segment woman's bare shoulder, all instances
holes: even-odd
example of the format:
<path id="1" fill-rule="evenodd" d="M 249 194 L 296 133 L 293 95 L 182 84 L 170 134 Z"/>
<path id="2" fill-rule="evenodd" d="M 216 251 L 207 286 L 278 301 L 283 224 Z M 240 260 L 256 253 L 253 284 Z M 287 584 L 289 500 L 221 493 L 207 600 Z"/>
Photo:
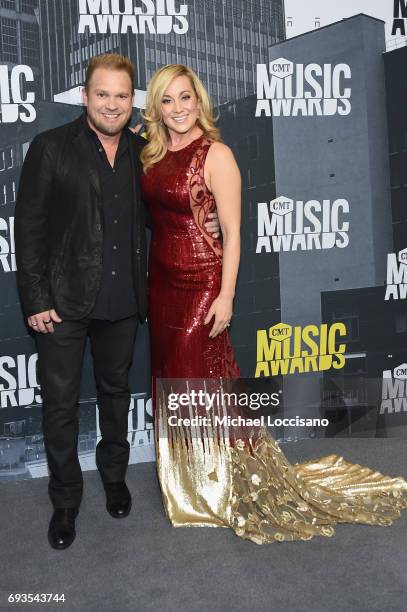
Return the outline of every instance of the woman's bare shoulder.
<path id="1" fill-rule="evenodd" d="M 209 162 L 215 164 L 222 163 L 234 160 L 234 155 L 230 147 L 222 142 L 216 141 L 211 143 L 208 151 L 207 158 Z"/>

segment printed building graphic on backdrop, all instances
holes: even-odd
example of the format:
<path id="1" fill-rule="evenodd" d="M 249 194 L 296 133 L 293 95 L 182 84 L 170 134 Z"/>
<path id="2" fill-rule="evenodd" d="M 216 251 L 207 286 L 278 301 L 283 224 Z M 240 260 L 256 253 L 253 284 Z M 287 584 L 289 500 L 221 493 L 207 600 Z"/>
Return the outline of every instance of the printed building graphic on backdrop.
<path id="1" fill-rule="evenodd" d="M 285 413 L 329 417 L 334 435 L 357 425 L 361 430 L 391 435 L 394 415 L 379 415 L 379 404 L 372 409 L 364 381 L 369 376 L 381 381 L 384 372 L 406 362 L 407 320 L 402 301 L 384 300 L 387 255 L 407 248 L 407 220 L 404 215 L 406 176 L 407 91 L 403 73 L 407 60 L 407 47 L 384 53 L 383 22 L 360 15 L 285 41 L 283 1 L 264 0 L 192 0 L 184 2 L 128 2 L 63 0 L 0 0 L 1 52 L 0 61 L 1 105 L 19 105 L 15 122 L 1 122 L 0 175 L 0 358 L 0 389 L 5 406 L 0 411 L 0 478 L 44 475 L 46 467 L 41 428 L 41 402 L 33 369 L 35 346 L 24 325 L 15 285 L 14 208 L 20 170 L 28 146 L 36 133 L 74 119 L 81 111 L 76 105 L 90 56 L 110 50 L 129 55 L 136 65 L 136 90 L 142 93 L 154 71 L 165 63 L 183 62 L 195 69 L 207 86 L 219 112 L 219 124 L 225 141 L 234 150 L 243 178 L 242 258 L 231 334 L 244 377 L 256 375 L 257 332 L 281 324 L 304 331 L 310 323 L 319 330 L 340 324 L 347 329 L 335 346 L 345 345 L 344 364 L 339 370 L 294 372 L 281 375 Z M 139 335 L 131 377 L 133 401 L 129 431 L 133 462 L 153 459 L 148 382 L 148 336 L 145 328 Z M 81 399 L 80 455 L 83 466 L 91 469 L 98 430 L 91 356 L 86 352 Z M 264 66 L 260 99 L 272 109 L 276 99 L 281 112 L 257 116 L 259 65 Z M 292 64 L 293 72 L 288 79 L 271 80 L 270 64 L 280 59 L 283 72 Z M 153 33 L 152 26 L 157 27 L 157 5 L 162 6 L 169 33 Z M 145 6 L 145 33 L 132 31 L 142 23 L 135 6 Z M 80 26 L 80 15 L 93 15 L 96 33 L 90 24 Z M 117 22 L 130 24 L 125 33 L 115 32 Z M 15 116 L 15 110 L 5 110 L 4 118 Z M 188 28 L 177 35 L 175 28 Z M 397 420 L 398 432 L 404 426 Z M 376 395 L 381 400 L 381 385 Z"/>
<path id="2" fill-rule="evenodd" d="M 29 66 L 34 76 L 34 84 L 30 82 L 30 89 L 34 89 L 36 94 L 40 93 L 41 65 L 40 42 L 39 11 L 39 0 L 2 0 L 0 4 L 0 64 L 8 66 L 10 71 L 17 66 Z M 2 94 L 2 103 L 5 101 Z"/>
<path id="3" fill-rule="evenodd" d="M 306 112 L 272 114 L 276 185 L 276 193 L 297 202 L 346 201 L 348 227 L 346 248 L 280 250 L 279 257 L 281 315 L 283 323 L 304 327 L 311 321 L 316 325 L 337 323 L 347 313 L 334 312 L 328 320 L 321 317 L 321 295 L 329 291 L 334 296 L 337 291 L 382 285 L 386 276 L 385 257 L 392 245 L 389 161 L 383 52 L 385 48 L 383 22 L 373 18 L 359 15 L 274 45 L 271 50 L 270 66 L 284 58 L 308 68 L 308 79 L 314 84 L 308 91 L 308 100 L 323 100 L 316 113 L 310 114 Z M 296 415 L 303 406 L 319 415 L 321 409 L 320 390 L 324 374 L 304 374 L 284 376 L 284 400 L 286 410 Z M 344 365 L 337 375 L 346 376 L 353 356 L 348 345 Z M 295 102 L 296 90 L 288 83 L 288 93 Z M 299 71 L 296 77 L 301 80 L 306 71 Z M 338 105 L 338 95 L 348 102 Z M 331 79 L 337 67 L 336 85 Z M 301 83 L 300 103 L 304 89 Z M 328 233 L 333 228 L 326 225 Z M 329 116 L 323 116 L 324 108 Z"/>
<path id="4" fill-rule="evenodd" d="M 402 410 L 398 412 L 382 409 L 383 399 L 389 399 L 390 387 L 386 391 L 385 372 L 393 371 L 406 361 L 407 331 L 407 313 L 404 302 L 398 301 L 384 302 L 383 297 L 383 286 L 378 286 L 337 291 L 324 292 L 321 297 L 321 310 L 323 320 L 341 320 L 346 325 L 347 334 L 344 338 L 347 347 L 346 356 L 345 374 L 342 378 L 334 377 L 329 373 L 324 374 L 323 395 L 321 409 L 323 414 L 330 419 L 332 426 L 330 433 L 345 431 L 351 432 L 355 435 L 365 435 L 370 432 L 378 437 L 403 436 L 407 433 L 406 413 Z"/>
<path id="5" fill-rule="evenodd" d="M 118 2 L 67 0 L 58 4 L 51 0 L 42 0 L 39 5 L 41 30 L 43 89 L 44 97 L 51 100 L 53 95 L 83 84 L 86 67 L 91 56 L 105 52 L 118 52 L 132 57 L 136 70 L 136 88 L 144 90 L 154 71 L 163 65 L 171 63 L 184 63 L 194 69 L 209 90 L 215 105 L 247 96 L 255 92 L 255 77 L 253 66 L 268 59 L 270 46 L 284 38 L 284 15 L 283 0 L 189 0 L 184 2 L 149 0 L 142 3 L 122 3 L 123 6 L 140 6 L 139 11 L 154 13 L 151 17 L 156 19 L 160 7 L 172 24 L 169 34 L 151 33 L 147 28 L 143 35 L 134 33 L 130 25 L 126 32 L 120 34 L 109 29 L 104 33 L 86 28 L 84 32 L 79 32 L 80 11 L 87 12 L 94 11 L 101 18 L 105 12 L 112 16 L 112 9 L 117 12 Z M 175 23 L 180 18 L 189 25 L 187 31 L 182 34 L 176 34 Z M 176 17 L 172 13 L 181 11 L 187 14 Z M 185 28 L 182 24 L 178 21 L 178 27 Z"/>
<path id="6" fill-rule="evenodd" d="M 407 180 L 406 176 L 407 160 L 407 114 L 406 110 L 407 90 L 407 81 L 404 77 L 407 54 L 406 46 L 383 55 L 384 59 L 387 99 L 387 118 L 389 143 L 390 176 L 391 192 L 392 224 L 394 247 L 393 251 L 398 252 L 407 248 L 407 218 L 405 204 L 407 200 Z"/>
<path id="7" fill-rule="evenodd" d="M 24 406 L 19 408 L 3 409 L 2 432 L 0 439 L 0 479 L 41 477 L 47 475 L 47 461 L 41 427 L 41 403 L 40 399 L 36 394 L 35 401 L 30 404 L 28 416 Z M 144 394 L 132 394 L 129 408 L 128 425 L 128 441 L 130 445 L 130 463 L 154 460 L 154 444 L 152 430 L 152 416 L 151 399 Z M 83 470 L 96 470 L 95 459 L 95 448 L 100 439 L 100 432 L 98 422 L 97 402 L 95 398 L 79 401 L 80 416 L 80 428 L 78 442 L 78 449 L 81 466 Z M 28 395 L 22 401 L 28 400 Z"/>
<path id="8" fill-rule="evenodd" d="M 320 382 L 307 380 L 306 372 L 300 375 L 304 382 L 299 383 L 296 373 L 283 378 L 285 409 L 298 413 L 307 405 L 312 410 L 321 411 L 338 424 L 329 431 L 333 434 L 349 429 L 353 419 L 358 421 L 359 431 L 369 430 L 383 436 L 394 423 L 377 419 L 377 401 L 381 391 L 375 383 L 375 402 L 368 401 L 364 378 L 381 379 L 380 364 L 388 362 L 393 348 L 400 345 L 407 327 L 407 315 L 399 309 L 391 308 L 384 312 L 377 302 L 383 299 L 386 280 L 386 246 L 398 240 L 401 247 L 407 245 L 407 235 L 402 206 L 406 188 L 405 136 L 407 132 L 407 87 L 402 75 L 407 56 L 406 47 L 382 55 L 384 44 L 382 24 L 377 20 L 361 16 L 274 46 L 270 51 L 280 58 L 288 45 L 304 60 L 322 56 L 329 63 L 330 53 L 336 58 L 341 55 L 352 70 L 354 62 L 365 62 L 357 76 L 358 87 L 353 90 L 355 101 L 348 116 L 320 123 L 320 116 L 276 116 L 270 118 L 269 136 L 259 139 L 264 148 L 273 137 L 273 150 L 268 154 L 272 169 L 258 162 L 256 180 L 263 195 L 253 202 L 248 180 L 245 186 L 245 201 L 250 208 L 250 254 L 257 252 L 259 270 L 266 270 L 268 256 L 270 277 L 273 272 L 280 288 L 271 292 L 262 272 L 258 283 L 268 294 L 268 303 L 274 309 L 259 315 L 260 324 L 255 326 L 246 354 L 256 355 L 256 348 L 253 344 L 257 331 L 276 324 L 278 320 L 306 326 L 311 319 L 317 325 L 341 322 L 346 326 L 344 365 L 336 374 L 334 385 L 341 378 L 342 394 L 332 393 L 332 372 L 324 373 Z M 355 50 L 352 58 L 346 53 L 347 39 L 358 40 L 358 28 L 365 31 L 372 47 L 364 52 Z M 266 130 L 267 120 L 264 113 L 248 125 L 249 134 L 259 137 Z M 375 330 L 384 317 L 386 333 L 362 334 L 358 328 L 363 325 Z M 256 301 L 265 304 L 262 289 L 254 295 L 237 299 L 250 303 L 253 312 Z M 247 105 L 254 116 L 258 97 L 247 98 Z M 262 361 L 254 357 L 249 376 Z M 267 193 L 266 181 L 276 173 L 276 177 Z M 332 49 L 332 41 L 338 41 L 344 50 Z M 325 296 L 329 296 L 329 310 L 323 308 Z M 235 104 L 233 111 L 238 114 L 242 104 Z M 371 156 L 372 167 L 367 169 L 366 160 Z M 256 121 L 263 122 L 256 130 Z M 347 408 L 343 419 L 344 404 Z"/>
<path id="9" fill-rule="evenodd" d="M 307 32 L 315 30 L 361 13 L 384 21 L 386 50 L 390 51 L 403 46 L 407 43 L 407 7 L 406 0 L 353 0 L 349 2 L 335 2 L 335 0 L 307 0 L 306 4 L 303 0 L 285 0 L 285 11 L 286 35 L 288 39 Z"/>
<path id="10" fill-rule="evenodd" d="M 154 71 L 165 63 L 182 62 L 192 66 L 209 88 L 215 104 L 242 98 L 255 91 L 254 64 L 268 59 L 270 45 L 284 38 L 283 1 L 199 0 L 183 3 L 159 0 L 136 3 L 132 2 L 65 0 L 0 1 L 0 12 L 2 43 L 2 56 L 8 75 L 8 87 L 3 87 L 1 102 L 18 102 L 7 98 L 11 83 L 9 74 L 17 74 L 20 66 L 29 66 L 25 73 L 27 85 L 18 101 L 30 103 L 27 93 L 34 91 L 36 118 L 29 126 L 19 117 L 13 130 L 2 127 L 1 174 L 3 201 L 0 217 L 0 252 L 2 264 L 0 318 L 3 330 L 7 330 L 0 340 L 0 354 L 30 356 L 35 348 L 24 326 L 15 285 L 15 254 L 13 232 L 15 199 L 21 165 L 31 140 L 36 133 L 74 119 L 79 113 L 77 106 L 89 58 L 96 54 L 111 51 L 130 55 L 136 66 L 136 105 Z M 30 476 L 43 474 L 45 469 L 41 424 L 41 403 L 37 401 L 25 406 L 9 406 L 0 413 L 0 446 L 7 458 L 1 465 L 1 476 L 6 479 L 14 474 Z M 91 466 L 97 432 L 91 356 L 86 352 L 81 398 L 81 439 L 79 448 L 82 462 Z M 132 370 L 132 388 L 145 398 L 148 385 L 148 337 L 145 329 L 139 333 L 135 354 L 144 356 L 142 363 L 137 363 Z M 132 435 L 132 461 L 153 459 L 151 436 Z M 153 32 L 151 25 L 157 22 L 158 15 L 171 18 L 171 31 L 167 34 Z M 136 4 L 143 6 L 145 34 L 134 33 L 134 24 L 144 21 L 133 10 Z M 6 375 L 0 382 L 4 397 L 10 397 L 16 391 Z M 129 427 L 129 437 L 133 431 L 148 431 L 148 415 L 146 428 Z M 122 28 L 127 19 L 126 33 L 114 31 Z M 160 19 L 159 31 L 169 19 Z M 266 163 L 268 148 L 262 154 Z M 30 81 L 30 68 L 35 81 Z M 176 33 L 177 27 L 187 31 Z M 127 12 L 118 19 L 115 15 Z M 83 457 L 89 452 L 89 460 Z"/>

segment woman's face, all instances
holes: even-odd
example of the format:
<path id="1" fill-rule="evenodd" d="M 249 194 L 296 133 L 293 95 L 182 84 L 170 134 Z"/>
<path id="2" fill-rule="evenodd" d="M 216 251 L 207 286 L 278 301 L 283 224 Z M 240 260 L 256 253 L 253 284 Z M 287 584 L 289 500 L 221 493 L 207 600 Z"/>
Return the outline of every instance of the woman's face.
<path id="1" fill-rule="evenodd" d="M 194 127 L 197 121 L 199 110 L 199 102 L 189 77 L 183 75 L 175 78 L 170 84 L 163 96 L 161 103 L 162 116 L 164 124 L 167 126 L 168 130 L 178 134 L 182 134 L 186 133 Z"/>

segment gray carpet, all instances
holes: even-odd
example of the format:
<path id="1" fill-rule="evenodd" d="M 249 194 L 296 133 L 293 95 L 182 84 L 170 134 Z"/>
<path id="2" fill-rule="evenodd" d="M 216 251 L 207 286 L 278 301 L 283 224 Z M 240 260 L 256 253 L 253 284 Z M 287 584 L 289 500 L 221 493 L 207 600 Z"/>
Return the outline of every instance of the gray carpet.
<path id="1" fill-rule="evenodd" d="M 47 478 L 1 485 L 1 540 L 0 609 L 116 612 L 153 610 L 158 611 L 264 611 L 280 612 L 407 611 L 407 511 L 390 527 L 375 527 L 360 525 L 339 525 L 333 538 L 318 537 L 306 542 L 278 543 L 262 546 L 241 540 L 229 529 L 191 528 L 173 529 L 163 513 L 154 464 L 140 464 L 129 468 L 128 483 L 133 495 L 133 510 L 126 520 L 115 520 L 108 515 L 104 506 L 104 494 L 97 472 L 85 473 L 85 494 L 77 524 L 77 538 L 70 549 L 56 552 L 49 547 L 46 536 L 51 509 L 46 492 Z M 324 439 L 285 444 L 282 448 L 291 461 L 300 461 L 335 452 L 352 461 L 368 465 L 388 474 L 407 476 L 407 439 Z M 65 604 L 7 604 L 9 592 L 65 593 Z"/>

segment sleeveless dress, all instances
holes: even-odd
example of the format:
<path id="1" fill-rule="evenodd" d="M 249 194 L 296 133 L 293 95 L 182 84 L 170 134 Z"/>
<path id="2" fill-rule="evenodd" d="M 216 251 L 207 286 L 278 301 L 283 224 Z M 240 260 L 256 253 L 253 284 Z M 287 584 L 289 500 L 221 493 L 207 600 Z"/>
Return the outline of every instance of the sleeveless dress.
<path id="1" fill-rule="evenodd" d="M 213 405 L 210 424 L 197 418 L 209 415 L 207 407 L 189 402 L 175 413 L 168 408 L 169 393 L 187 393 L 204 387 L 206 391 L 219 389 L 225 380 L 239 377 L 239 369 L 234 358 L 227 331 L 212 339 L 208 337 L 213 321 L 205 326 L 203 322 L 210 306 L 220 291 L 222 267 L 222 244 L 207 233 L 204 226 L 208 213 L 215 210 L 215 201 L 204 180 L 204 163 L 210 144 L 202 135 L 181 150 L 170 151 L 141 178 L 142 197 L 150 210 L 152 229 L 149 264 L 149 312 L 155 436 L 157 468 L 166 514 L 174 526 L 216 526 L 232 528 L 238 536 L 260 544 L 278 541 L 307 540 L 315 536 L 333 536 L 336 523 L 343 522 L 389 526 L 407 506 L 407 482 L 401 477 L 393 478 L 363 466 L 349 463 L 341 456 L 331 455 L 303 463 L 290 464 L 276 442 L 265 428 L 249 430 L 230 429 L 227 425 L 214 424 L 214 414 L 225 415 L 224 406 Z M 228 414 L 238 414 L 239 406 L 228 407 Z M 175 414 L 184 418 L 175 423 L 168 418 Z M 185 424 L 185 415 L 191 418 L 190 425 Z"/>

